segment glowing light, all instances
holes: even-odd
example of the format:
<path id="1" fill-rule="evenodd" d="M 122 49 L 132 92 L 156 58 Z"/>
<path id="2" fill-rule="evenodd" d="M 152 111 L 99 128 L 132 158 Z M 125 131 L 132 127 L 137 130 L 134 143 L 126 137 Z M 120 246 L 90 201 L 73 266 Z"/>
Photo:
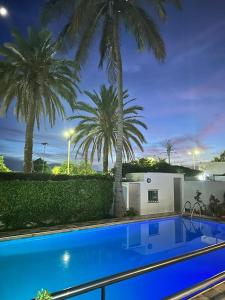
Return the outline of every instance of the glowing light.
<path id="1" fill-rule="evenodd" d="M 197 176 L 197 179 L 201 181 L 205 181 L 206 178 L 204 177 L 206 177 L 204 173 L 200 174 Z"/>
<path id="2" fill-rule="evenodd" d="M 68 130 L 63 133 L 65 138 L 71 138 L 72 136 L 75 132 L 75 130 L 74 129 L 70 129 Z"/>
<path id="3" fill-rule="evenodd" d="M 62 257 L 62 260 L 65 266 L 67 266 L 68 265 L 71 258 L 71 256 L 69 252 L 67 251 L 65 251 Z"/>
<path id="4" fill-rule="evenodd" d="M 9 16 L 8 15 L 8 11 L 4 6 L 0 6 L 0 16 L 5 17 Z"/>

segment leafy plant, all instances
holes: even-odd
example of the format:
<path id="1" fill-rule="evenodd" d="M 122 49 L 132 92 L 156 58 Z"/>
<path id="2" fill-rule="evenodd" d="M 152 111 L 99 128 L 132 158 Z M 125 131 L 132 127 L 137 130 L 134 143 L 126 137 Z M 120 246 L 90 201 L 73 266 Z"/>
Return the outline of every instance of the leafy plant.
<path id="1" fill-rule="evenodd" d="M 34 299 L 37 300 L 52 300 L 52 298 L 50 294 L 47 290 L 42 290 L 40 291 L 39 291 L 36 298 Z"/>
<path id="2" fill-rule="evenodd" d="M 45 160 L 44 162 L 42 158 L 39 158 L 33 161 L 33 171 L 39 173 L 46 173 L 51 174 L 51 169 Z"/>
<path id="3" fill-rule="evenodd" d="M 52 34 L 44 28 L 38 32 L 35 28 L 29 28 L 27 37 L 26 38 L 20 33 L 15 30 L 11 33 L 15 42 L 5 44 L 0 49 L 0 100 L 3 113 L 6 113 L 11 105 L 15 104 L 16 119 L 25 121 L 26 125 L 24 156 L 24 171 L 28 173 L 32 172 L 33 134 L 35 123 L 39 129 L 41 117 L 47 118 L 52 127 L 55 123 L 57 112 L 61 117 L 65 117 L 65 110 L 63 105 L 63 101 L 67 102 L 69 106 L 73 109 L 75 103 L 78 78 L 77 75 L 77 68 L 74 62 L 62 59 L 56 56 L 57 49 L 57 44 L 52 38 Z"/>
<path id="4" fill-rule="evenodd" d="M 88 176 L 68 176 L 69 180 L 59 181 L 48 180 L 46 181 L 20 180 L 0 181 L 0 201 L 1 213 L 0 220 L 5 224 L 6 228 L 11 229 L 25 228 L 28 226 L 44 226 L 50 224 L 66 224 L 79 221 L 85 221 L 104 218 L 108 216 L 112 204 L 113 194 L 113 182 L 112 178 L 105 176 L 90 175 Z M 52 179 L 52 175 L 48 177 Z"/>
<path id="5" fill-rule="evenodd" d="M 166 56 L 166 49 L 159 29 L 154 20 L 156 16 L 162 21 L 167 20 L 167 4 L 171 4 L 180 9 L 181 7 L 180 0 L 143 1 L 139 0 L 134 1 L 114 0 L 111 1 L 107 0 L 98 1 L 94 0 L 74 0 L 70 1 L 60 0 L 48 0 L 43 13 L 43 23 L 50 23 L 52 20 L 57 21 L 59 15 L 64 14 L 66 21 L 59 35 L 59 41 L 65 49 L 69 45 L 76 45 L 76 51 L 75 60 L 81 65 L 85 63 L 91 45 L 96 38 L 99 42 L 100 56 L 99 67 L 107 66 L 106 67 L 108 73 L 109 81 L 117 86 L 118 106 L 118 114 L 116 146 L 115 181 L 115 195 L 114 212 L 116 216 L 120 217 L 124 214 L 124 210 L 122 190 L 122 168 L 123 146 L 123 89 L 123 69 L 121 47 L 123 33 L 127 31 L 135 39 L 137 50 L 147 50 L 151 51 L 156 59 L 162 62 Z"/>
<path id="6" fill-rule="evenodd" d="M 6 173 L 10 172 L 10 169 L 6 167 L 5 163 L 4 162 L 4 157 L 0 155 L 0 172 L 6 172 Z"/>
<path id="7" fill-rule="evenodd" d="M 80 120 L 76 129 L 76 134 L 73 141 L 77 147 L 77 154 L 82 154 L 86 161 L 89 157 L 92 163 L 95 155 L 96 155 L 99 162 L 102 158 L 103 164 L 103 172 L 108 173 L 108 164 L 109 156 L 113 157 L 113 151 L 115 151 L 116 143 L 118 116 L 118 98 L 116 93 L 116 89 L 111 86 L 108 89 L 104 84 L 100 89 L 100 93 L 94 92 L 85 92 L 92 102 L 91 104 L 84 102 L 78 102 L 76 107 L 79 113 L 69 118 L 70 120 L 75 119 L 79 119 Z M 146 124 L 140 120 L 139 112 L 143 110 L 143 107 L 136 105 L 130 105 L 135 99 L 126 100 L 129 96 L 126 90 L 123 95 L 125 102 L 123 106 L 123 124 L 124 128 L 123 133 L 123 155 L 125 159 L 129 160 L 134 158 L 134 153 L 133 146 L 136 146 L 139 150 L 143 151 L 142 144 L 146 142 L 144 136 L 138 127 L 147 129 Z"/>
<path id="8" fill-rule="evenodd" d="M 215 157 L 213 161 L 216 162 L 225 162 L 225 151 L 223 151 L 219 156 Z"/>
<path id="9" fill-rule="evenodd" d="M 126 211 L 126 216 L 128 217 L 132 217 L 137 215 L 137 211 L 132 207 L 130 207 L 129 210 Z"/>
<path id="10" fill-rule="evenodd" d="M 92 167 L 91 163 L 89 162 L 81 161 L 76 163 L 70 162 L 69 166 L 70 174 L 71 175 L 89 175 L 96 174 L 96 172 Z M 67 162 L 64 162 L 61 166 L 57 166 L 52 169 L 55 169 L 51 172 L 58 174 L 67 174 L 67 171 L 68 167 Z"/>
<path id="11" fill-rule="evenodd" d="M 211 194 L 209 200 L 208 210 L 210 214 L 210 215 L 215 216 L 217 216 L 219 213 L 219 203 L 220 201 L 214 196 L 216 195 Z"/>
<path id="12" fill-rule="evenodd" d="M 134 160 L 128 163 L 123 163 L 122 168 L 122 173 L 124 178 L 126 174 L 131 173 L 153 172 L 177 173 L 179 173 L 183 174 L 188 177 L 189 176 L 195 176 L 200 173 L 200 171 L 181 166 L 173 165 L 168 164 L 164 159 L 156 158 L 143 158 L 135 160 Z M 114 169 L 112 169 L 113 174 L 114 173 Z"/>

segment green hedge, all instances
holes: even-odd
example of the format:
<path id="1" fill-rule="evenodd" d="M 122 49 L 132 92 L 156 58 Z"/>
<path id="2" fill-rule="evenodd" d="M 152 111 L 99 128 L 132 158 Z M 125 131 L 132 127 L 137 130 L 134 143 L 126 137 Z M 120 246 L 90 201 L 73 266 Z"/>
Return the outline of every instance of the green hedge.
<path id="1" fill-rule="evenodd" d="M 77 178 L 76 180 L 56 181 L 23 181 L 19 180 L 9 181 L 0 181 L 0 219 L 8 229 L 14 229 L 25 228 L 28 226 L 40 226 L 52 224 L 67 224 L 78 221 L 83 221 L 103 218 L 107 216 L 112 205 L 113 193 L 113 182 L 111 178 L 101 176 L 101 178 Z"/>
<path id="2" fill-rule="evenodd" d="M 57 181 L 61 181 L 77 179 L 81 179 L 86 180 L 91 179 L 104 180 L 112 180 L 112 176 L 108 175 L 97 174 L 83 175 L 68 175 L 64 174 L 58 175 L 42 173 L 32 173 L 28 174 L 21 172 L 10 172 L 8 173 L 0 172 L 0 181 L 22 180 L 35 181 L 50 181 L 48 180 Z"/>

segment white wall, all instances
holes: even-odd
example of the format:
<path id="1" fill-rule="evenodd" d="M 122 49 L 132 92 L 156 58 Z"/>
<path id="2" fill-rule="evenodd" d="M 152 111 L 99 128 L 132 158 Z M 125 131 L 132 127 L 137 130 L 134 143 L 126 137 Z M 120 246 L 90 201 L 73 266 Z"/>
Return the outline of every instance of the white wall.
<path id="1" fill-rule="evenodd" d="M 182 185 L 184 176 L 182 174 L 160 173 L 131 173 L 126 176 L 130 181 L 139 179 L 141 180 L 140 185 L 140 214 L 143 215 L 151 214 L 160 213 L 174 212 L 174 178 L 181 178 Z M 148 203 L 148 190 L 158 190 L 159 202 L 153 203 Z M 149 184 L 147 181 L 150 177 L 151 181 Z"/>
<path id="2" fill-rule="evenodd" d="M 225 192 L 225 182 L 209 181 L 184 181 L 184 192 L 183 203 L 182 208 L 185 202 L 185 201 L 189 201 L 193 204 L 197 201 L 193 198 L 196 194 L 196 190 L 198 190 L 202 193 L 201 198 L 201 199 L 205 204 L 209 204 L 209 199 L 211 194 L 215 195 L 220 201 L 221 202 L 223 202 L 223 196 Z"/>

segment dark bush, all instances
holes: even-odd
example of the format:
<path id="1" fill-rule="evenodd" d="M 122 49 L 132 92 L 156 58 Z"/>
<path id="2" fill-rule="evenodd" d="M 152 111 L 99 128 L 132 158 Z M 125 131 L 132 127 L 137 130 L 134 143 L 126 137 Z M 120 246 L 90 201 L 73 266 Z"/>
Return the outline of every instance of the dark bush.
<path id="1" fill-rule="evenodd" d="M 83 221 L 103 218 L 107 216 L 112 205 L 113 193 L 113 180 L 109 177 L 100 176 L 84 177 L 79 176 L 76 180 L 56 181 L 51 180 L 45 181 L 18 180 L 5 181 L 0 181 L 0 220 L 4 223 L 7 228 L 13 229 L 24 228 L 28 226 L 40 226 L 48 224 L 66 224 L 78 221 Z M 31 176 L 24 175 L 27 180 Z"/>
<path id="2" fill-rule="evenodd" d="M 123 178 L 126 174 L 131 173 L 153 172 L 172 173 L 182 173 L 186 175 L 184 176 L 195 176 L 199 174 L 200 173 L 198 170 L 194 170 L 186 167 L 168 164 L 165 160 L 161 159 L 156 160 L 152 159 L 143 158 L 141 159 L 132 161 L 128 163 L 123 163 L 122 168 Z"/>
<path id="3" fill-rule="evenodd" d="M 112 180 L 112 176 L 108 175 L 97 174 L 85 175 L 68 175 L 64 174 L 58 175 L 50 174 L 36 173 L 32 173 L 28 174 L 21 172 L 12 172 L 8 173 L 0 172 L 0 181 L 22 180 L 31 181 L 50 181 L 48 180 L 55 181 L 61 181 L 82 179 L 85 180 L 91 179 L 106 180 Z"/>

